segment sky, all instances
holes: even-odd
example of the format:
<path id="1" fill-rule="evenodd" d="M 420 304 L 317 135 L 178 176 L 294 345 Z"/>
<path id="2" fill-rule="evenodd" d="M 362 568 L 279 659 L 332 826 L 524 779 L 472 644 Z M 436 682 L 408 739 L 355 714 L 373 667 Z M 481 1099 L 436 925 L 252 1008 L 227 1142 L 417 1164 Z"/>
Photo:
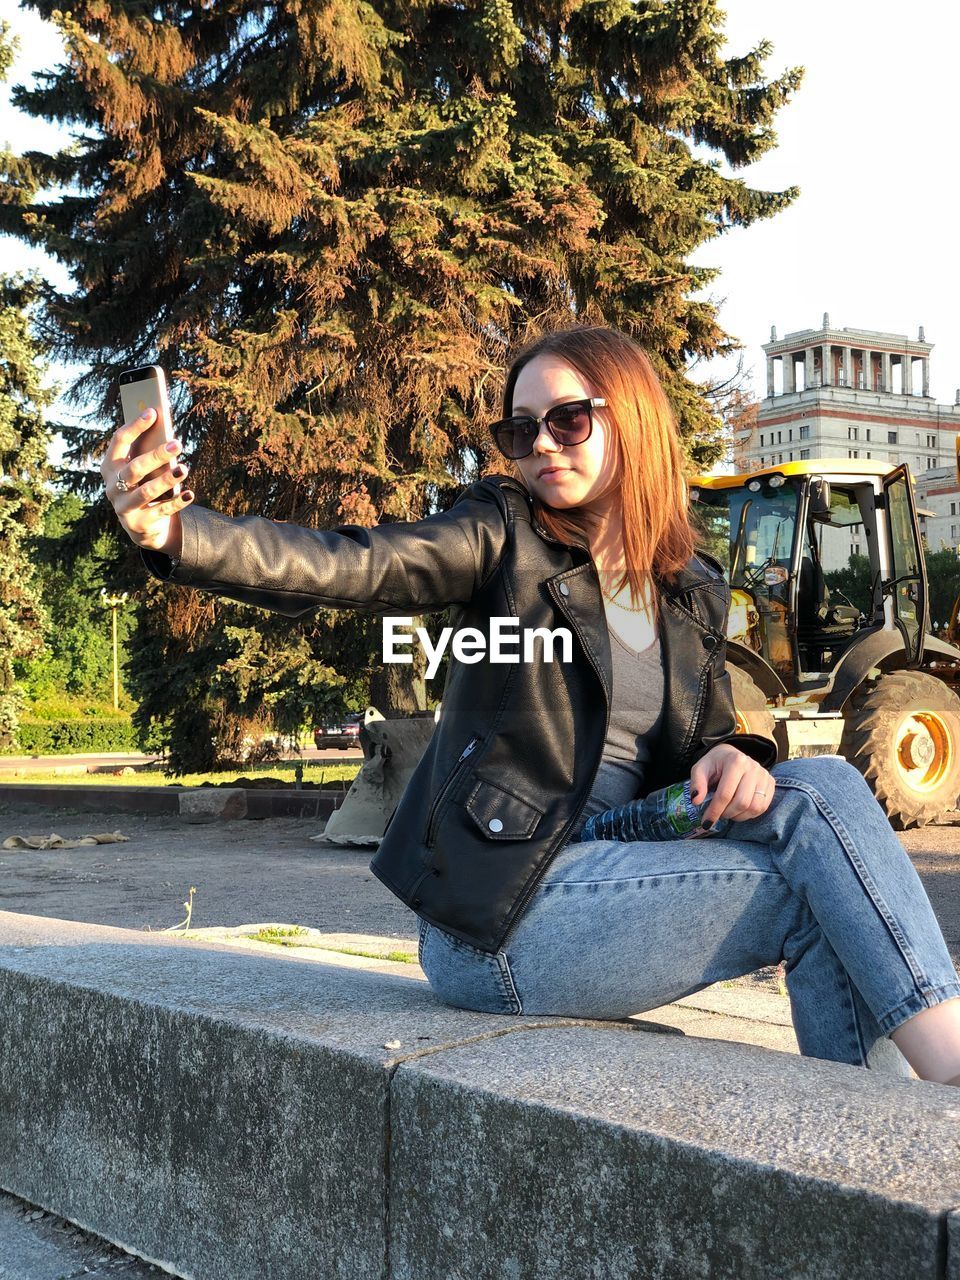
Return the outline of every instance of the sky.
<path id="1" fill-rule="evenodd" d="M 735 173 L 751 186 L 769 191 L 799 185 L 801 195 L 786 211 L 702 245 L 691 262 L 721 268 L 721 274 L 703 293 L 720 302 L 720 324 L 744 344 L 744 364 L 756 395 L 765 395 L 765 362 L 761 348 L 774 324 L 779 335 L 819 326 L 826 311 L 833 327 L 877 329 L 916 338 L 921 324 L 932 344 L 931 395 L 941 403 L 952 403 L 960 383 L 960 291 L 953 184 L 956 52 L 960 45 L 960 7 L 951 0 L 921 0 L 909 7 L 896 0 L 846 4 L 831 0 L 808 0 L 802 5 L 771 4 L 768 0 L 726 0 L 727 55 L 742 54 L 765 39 L 774 46 L 764 65 L 767 79 L 797 65 L 807 69 L 801 87 L 776 119 L 777 146 L 758 162 Z M 13 111 L 8 88 L 61 58 L 59 33 L 27 9 L 5 14 L 22 43 L 7 85 L 0 87 L 0 138 L 19 151 L 56 146 L 58 130 Z M 59 265 L 8 237 L 0 237 L 0 271 L 35 267 L 62 287 L 68 278 Z M 732 373 L 733 361 L 713 361 L 694 370 L 697 378 Z M 71 421 L 77 416 L 58 404 L 54 412 Z M 59 367 L 52 376 L 63 382 L 72 371 Z"/>
<path id="2" fill-rule="evenodd" d="M 761 348 L 774 324 L 779 335 L 820 326 L 825 311 L 834 327 L 877 329 L 916 338 L 921 324 L 931 344 L 931 395 L 942 403 L 953 403 L 960 380 L 960 276 L 954 191 L 957 59 L 960 42 L 960 6 L 950 0 L 844 2 L 808 0 L 803 5 L 726 0 L 728 53 L 741 54 L 765 38 L 775 46 L 765 65 L 768 79 L 793 66 L 804 66 L 806 75 L 792 100 L 776 117 L 777 148 L 736 175 L 760 190 L 782 190 L 797 184 L 801 194 L 787 210 L 747 228 L 732 231 L 700 248 L 691 261 L 723 269 L 706 293 L 725 300 L 719 315 L 724 328 L 745 343 L 745 364 L 754 368 L 753 389 L 762 397 L 766 390 L 765 359 Z"/>

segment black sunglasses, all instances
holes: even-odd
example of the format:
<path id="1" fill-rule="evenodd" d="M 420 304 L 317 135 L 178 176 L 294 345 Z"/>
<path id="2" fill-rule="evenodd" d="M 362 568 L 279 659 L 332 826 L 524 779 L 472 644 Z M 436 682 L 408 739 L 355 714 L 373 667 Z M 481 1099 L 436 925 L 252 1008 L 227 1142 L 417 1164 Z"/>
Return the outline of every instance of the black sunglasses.
<path id="1" fill-rule="evenodd" d="M 588 398 L 554 406 L 541 419 L 530 415 L 516 416 L 503 419 L 490 425 L 490 430 L 497 447 L 504 456 L 513 460 L 525 457 L 531 454 L 542 423 L 556 442 L 562 446 L 581 444 L 589 438 L 593 427 L 592 409 L 606 407 L 606 400 L 599 398 Z"/>

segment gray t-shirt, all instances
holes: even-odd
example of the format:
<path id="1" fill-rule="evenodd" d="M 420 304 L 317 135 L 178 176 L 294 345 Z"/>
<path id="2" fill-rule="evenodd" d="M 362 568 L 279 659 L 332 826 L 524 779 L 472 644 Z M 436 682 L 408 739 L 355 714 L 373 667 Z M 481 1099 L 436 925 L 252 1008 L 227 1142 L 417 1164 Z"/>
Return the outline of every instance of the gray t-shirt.
<path id="1" fill-rule="evenodd" d="M 591 794 L 583 813 L 583 820 L 635 798 L 642 785 L 647 765 L 661 727 L 664 695 L 661 643 L 657 637 L 649 648 L 641 652 L 631 649 L 612 629 L 608 627 L 613 669 L 612 706 L 602 760 Z"/>

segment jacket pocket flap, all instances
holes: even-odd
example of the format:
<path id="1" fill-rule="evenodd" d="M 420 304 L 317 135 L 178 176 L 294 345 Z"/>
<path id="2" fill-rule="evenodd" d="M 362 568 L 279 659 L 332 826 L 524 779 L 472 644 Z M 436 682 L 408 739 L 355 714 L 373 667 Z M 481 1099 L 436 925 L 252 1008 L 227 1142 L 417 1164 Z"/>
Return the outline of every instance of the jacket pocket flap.
<path id="1" fill-rule="evenodd" d="M 466 809 L 486 837 L 503 840 L 527 838 L 531 835 L 544 814 L 543 810 L 488 781 L 479 780 L 466 801 Z"/>

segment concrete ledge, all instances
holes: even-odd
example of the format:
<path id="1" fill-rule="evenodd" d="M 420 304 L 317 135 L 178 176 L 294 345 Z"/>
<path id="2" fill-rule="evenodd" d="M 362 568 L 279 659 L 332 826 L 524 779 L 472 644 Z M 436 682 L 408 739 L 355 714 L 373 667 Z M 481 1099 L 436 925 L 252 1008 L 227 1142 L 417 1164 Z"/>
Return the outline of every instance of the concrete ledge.
<path id="1" fill-rule="evenodd" d="M 226 815 L 262 819 L 273 817 L 327 818 L 342 801 L 345 792 L 341 790 L 242 788 L 141 787 L 130 785 L 0 784 L 0 805 L 28 806 L 49 809 L 69 809 L 84 812 L 131 812 L 151 814 L 177 814 L 181 812 L 181 797 L 215 795 L 228 790 L 245 798 L 245 814 Z"/>
<path id="2" fill-rule="evenodd" d="M 299 1280 L 594 1279 L 701 1277 L 960 1278 L 960 1097 L 956 1090 L 726 1042 L 650 1034 L 632 1024 L 483 1016 L 441 1005 L 415 967 L 370 960 L 366 969 L 340 964 L 335 952 L 304 958 L 237 951 L 219 944 L 0 912 L 0 1186 L 169 1269 L 197 1280 Z"/>

